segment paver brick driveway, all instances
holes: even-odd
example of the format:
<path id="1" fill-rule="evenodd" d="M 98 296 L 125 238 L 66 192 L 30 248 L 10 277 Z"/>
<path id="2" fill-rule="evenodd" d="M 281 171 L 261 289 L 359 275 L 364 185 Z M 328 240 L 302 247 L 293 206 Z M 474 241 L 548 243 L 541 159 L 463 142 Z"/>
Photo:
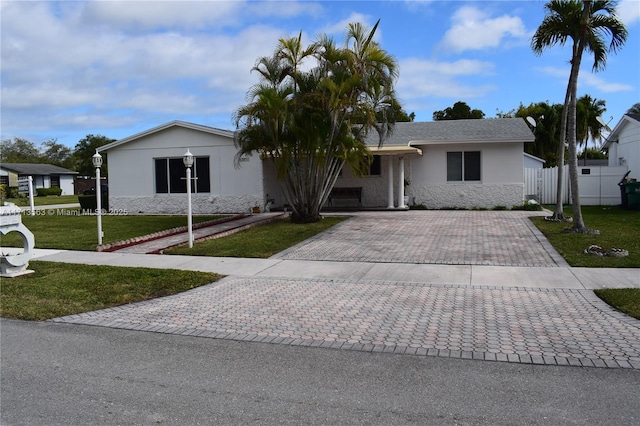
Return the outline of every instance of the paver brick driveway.
<path id="1" fill-rule="evenodd" d="M 388 280 L 303 279 L 231 276 L 219 282 L 177 295 L 120 307 L 59 318 L 53 321 L 95 325 L 165 333 L 260 342 L 354 350 L 542 364 L 629 368 L 640 369 L 640 322 L 616 311 L 597 298 L 592 291 L 570 289 L 518 288 L 518 282 L 509 287 L 452 285 L 446 282 L 429 284 L 407 283 Z M 481 265 L 530 265 L 557 267 L 563 262 L 526 218 L 530 212 L 425 212 L 361 213 L 320 235 L 278 255 L 282 259 L 322 260 L 410 263 L 437 263 Z"/>
<path id="2" fill-rule="evenodd" d="M 398 263 L 521 266 L 566 266 L 565 262 L 527 218 L 539 212 L 502 211 L 409 211 L 405 212 L 373 212 L 361 213 L 320 235 L 275 256 L 284 259 Z"/>

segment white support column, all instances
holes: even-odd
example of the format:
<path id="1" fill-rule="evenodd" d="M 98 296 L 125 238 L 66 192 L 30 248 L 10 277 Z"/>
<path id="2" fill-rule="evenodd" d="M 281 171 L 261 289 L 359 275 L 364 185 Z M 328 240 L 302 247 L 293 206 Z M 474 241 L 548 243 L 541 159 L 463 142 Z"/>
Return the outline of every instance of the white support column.
<path id="1" fill-rule="evenodd" d="M 399 171 L 398 192 L 399 196 L 398 201 L 398 208 L 405 208 L 404 199 L 404 157 L 400 155 L 399 160 Z"/>
<path id="2" fill-rule="evenodd" d="M 389 209 L 393 209 L 394 207 L 394 201 L 393 180 L 394 176 L 393 169 L 393 157 L 389 155 L 388 160 L 388 204 L 387 208 Z"/>

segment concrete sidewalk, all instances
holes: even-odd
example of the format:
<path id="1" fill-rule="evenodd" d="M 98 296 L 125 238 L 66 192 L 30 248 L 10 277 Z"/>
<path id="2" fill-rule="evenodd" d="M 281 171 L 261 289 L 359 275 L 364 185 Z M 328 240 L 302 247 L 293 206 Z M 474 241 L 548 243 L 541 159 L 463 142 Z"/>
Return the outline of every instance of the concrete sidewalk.
<path id="1" fill-rule="evenodd" d="M 76 264 L 103 265 L 188 270 L 217 273 L 227 275 L 250 277 L 275 277 L 307 279 L 340 279 L 354 281 L 388 281 L 429 284 L 557 289 L 640 288 L 640 270 L 632 268 L 515 267 L 483 265 L 449 265 L 322 261 L 290 260 L 277 258 L 263 259 L 122 253 L 93 252 L 35 249 L 33 259 Z"/>

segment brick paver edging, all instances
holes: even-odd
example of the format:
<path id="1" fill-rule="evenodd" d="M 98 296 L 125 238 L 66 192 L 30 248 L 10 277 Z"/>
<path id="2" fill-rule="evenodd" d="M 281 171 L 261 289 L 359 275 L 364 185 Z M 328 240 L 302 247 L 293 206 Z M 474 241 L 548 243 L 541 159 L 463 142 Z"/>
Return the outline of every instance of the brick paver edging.
<path id="1" fill-rule="evenodd" d="M 216 283 L 173 296 L 109 309 L 53 319 L 54 322 L 84 324 L 143 331 L 244 341 L 362 351 L 536 364 L 640 369 L 640 322 L 616 311 L 587 290 L 478 287 L 373 281 L 353 282 L 349 280 L 257 278 L 228 277 Z"/>
<path id="2" fill-rule="evenodd" d="M 111 252 L 135 245 L 187 232 L 187 226 L 181 226 L 161 231 L 150 234 L 108 244 L 97 246 L 97 252 Z M 198 223 L 193 225 L 192 228 L 194 230 L 216 225 L 244 218 L 248 215 L 236 215 L 227 217 Z"/>

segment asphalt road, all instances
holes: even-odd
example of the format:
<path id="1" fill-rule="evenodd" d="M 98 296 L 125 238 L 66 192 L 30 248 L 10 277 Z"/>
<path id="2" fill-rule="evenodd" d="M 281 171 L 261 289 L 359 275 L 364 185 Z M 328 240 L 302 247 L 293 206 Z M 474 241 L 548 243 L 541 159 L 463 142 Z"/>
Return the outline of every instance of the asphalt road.
<path id="1" fill-rule="evenodd" d="M 0 320 L 1 369 L 0 422 L 4 425 L 168 424 L 174 425 L 208 424 L 371 424 L 480 425 L 577 424 L 636 425 L 640 423 L 640 370 L 547 366 L 359 352 L 239 342 L 85 326 Z"/>

